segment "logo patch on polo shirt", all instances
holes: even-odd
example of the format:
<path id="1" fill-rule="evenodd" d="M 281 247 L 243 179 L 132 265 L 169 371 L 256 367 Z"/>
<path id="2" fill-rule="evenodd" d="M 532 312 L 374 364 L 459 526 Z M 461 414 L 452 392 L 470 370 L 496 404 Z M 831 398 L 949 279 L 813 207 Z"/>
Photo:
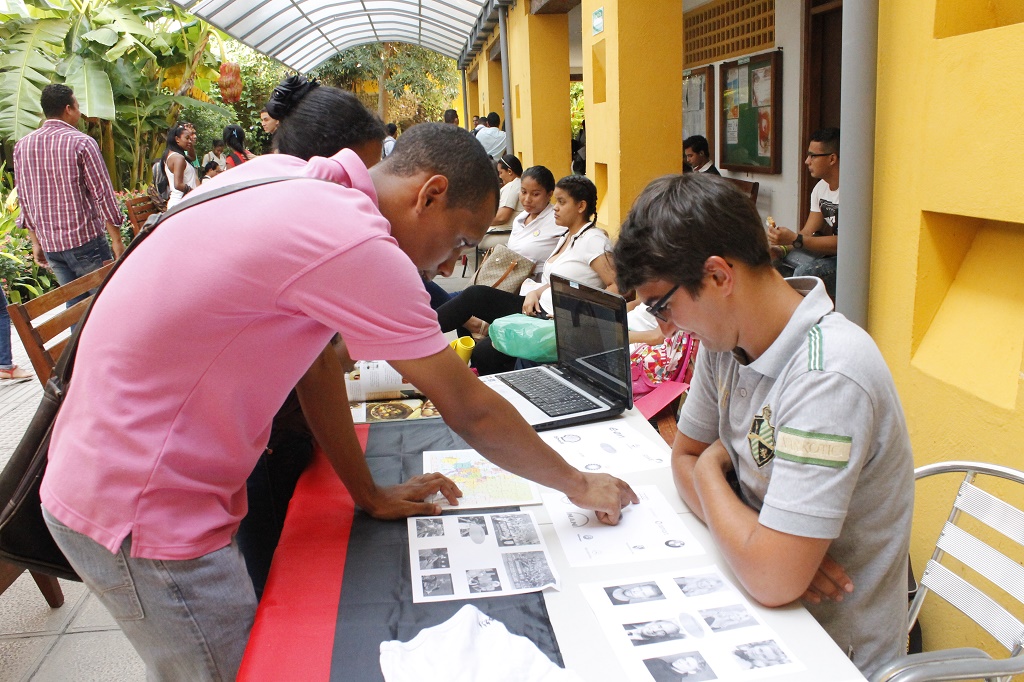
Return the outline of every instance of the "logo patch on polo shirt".
<path id="1" fill-rule="evenodd" d="M 803 431 L 783 426 L 779 431 L 779 436 L 776 446 L 776 452 L 780 458 L 789 461 L 836 468 L 845 468 L 849 462 L 852 448 L 852 437 Z"/>
<path id="2" fill-rule="evenodd" d="M 770 421 L 772 413 L 770 406 L 765 405 L 760 413 L 754 417 L 750 431 L 747 436 L 753 459 L 760 469 L 773 459 L 776 453 L 776 444 L 774 436 L 774 428 Z"/>

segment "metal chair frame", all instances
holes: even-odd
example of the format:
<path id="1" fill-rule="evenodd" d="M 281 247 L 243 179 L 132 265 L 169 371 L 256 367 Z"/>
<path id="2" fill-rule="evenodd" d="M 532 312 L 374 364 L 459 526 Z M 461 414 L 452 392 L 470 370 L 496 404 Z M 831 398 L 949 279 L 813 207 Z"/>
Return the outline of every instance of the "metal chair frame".
<path id="1" fill-rule="evenodd" d="M 1009 651 L 1009 658 L 995 659 L 979 648 L 959 648 L 911 655 L 898 659 L 876 673 L 871 682 L 917 682 L 951 680 L 983 679 L 994 682 L 1009 681 L 1013 676 L 1024 673 L 1024 624 L 988 595 L 942 564 L 942 560 L 947 554 L 987 579 L 1024 605 L 1024 567 L 959 526 L 958 522 L 965 513 L 1024 548 L 1024 512 L 974 485 L 977 475 L 993 476 L 1024 485 L 1024 472 L 1000 465 L 962 461 L 951 461 L 925 465 L 915 470 L 915 480 L 942 474 L 965 473 L 952 508 L 920 581 L 920 588 L 910 607 L 909 622 L 911 628 L 916 622 L 926 595 L 931 592 L 944 599 L 987 631 Z"/>

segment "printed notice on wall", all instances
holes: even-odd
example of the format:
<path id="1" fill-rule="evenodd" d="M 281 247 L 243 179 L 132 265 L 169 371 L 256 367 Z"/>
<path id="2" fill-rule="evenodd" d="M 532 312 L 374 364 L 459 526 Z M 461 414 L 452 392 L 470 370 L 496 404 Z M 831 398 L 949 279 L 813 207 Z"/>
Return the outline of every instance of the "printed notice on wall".
<path id="1" fill-rule="evenodd" d="M 727 144 L 734 145 L 739 143 L 739 119 L 726 119 L 726 134 Z"/>

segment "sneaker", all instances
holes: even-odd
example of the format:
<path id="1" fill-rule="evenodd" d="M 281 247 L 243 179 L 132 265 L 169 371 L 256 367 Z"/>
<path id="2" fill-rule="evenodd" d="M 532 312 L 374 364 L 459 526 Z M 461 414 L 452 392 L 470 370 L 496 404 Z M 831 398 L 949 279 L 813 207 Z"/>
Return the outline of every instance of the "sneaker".
<path id="1" fill-rule="evenodd" d="M 21 381 L 29 379 L 35 376 L 30 372 L 16 366 L 8 369 L 0 369 L 0 380 L 12 380 Z"/>

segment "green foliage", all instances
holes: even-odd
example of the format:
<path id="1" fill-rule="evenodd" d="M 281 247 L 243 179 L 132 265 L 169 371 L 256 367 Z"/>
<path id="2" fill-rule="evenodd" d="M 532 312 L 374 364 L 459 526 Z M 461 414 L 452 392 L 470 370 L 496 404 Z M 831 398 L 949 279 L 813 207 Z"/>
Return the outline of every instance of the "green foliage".
<path id="1" fill-rule="evenodd" d="M 9 302 L 20 303 L 42 294 L 56 286 L 56 280 L 48 270 L 39 266 L 34 260 L 31 243 L 27 229 L 17 228 L 16 221 L 19 211 L 16 199 L 16 192 L 10 188 L 13 183 L 0 165 L 0 236 L 0 284 Z"/>
<path id="2" fill-rule="evenodd" d="M 239 64 L 244 88 L 239 102 L 230 105 L 234 110 L 237 122 L 245 131 L 247 147 L 255 153 L 269 153 L 271 137 L 262 130 L 259 113 L 269 99 L 274 88 L 290 73 L 286 67 L 279 62 L 239 43 L 232 43 L 227 50 L 228 59 Z"/>
<path id="3" fill-rule="evenodd" d="M 356 90 L 361 83 L 383 81 L 387 95 L 382 117 L 387 121 L 407 124 L 439 120 L 458 92 L 459 75 L 454 60 L 420 46 L 402 43 L 380 43 L 347 49 L 333 56 L 310 73 L 326 83 L 347 90 Z"/>
<path id="4" fill-rule="evenodd" d="M 84 116 L 113 121 L 112 137 L 98 140 L 107 153 L 106 160 L 115 187 L 145 185 L 149 165 L 160 152 L 168 123 L 181 105 L 209 108 L 214 113 L 230 117 L 230 110 L 211 102 L 209 95 L 218 74 L 219 59 L 211 50 L 209 41 L 215 30 L 168 3 L 158 4 L 142 0 L 31 0 L 25 3 L 8 2 L 0 12 L 0 125 L 0 140 L 14 142 L 38 127 L 42 117 L 39 102 L 42 87 L 51 82 L 67 82 L 74 90 Z M 90 126 L 91 135 L 104 127 Z"/>
<path id="5" fill-rule="evenodd" d="M 574 139 L 582 125 L 584 118 L 584 91 L 582 82 L 570 82 L 570 115 L 572 135 Z"/>
<path id="6" fill-rule="evenodd" d="M 61 51 L 64 37 L 68 29 L 68 22 L 56 19 L 34 19 L 26 17 L 9 20 L 0 29 L 0 35 L 3 39 L 3 53 L 0 58 L 0 138 L 18 140 L 39 126 L 42 115 L 40 100 L 42 88 L 53 80 L 56 70 L 56 57 Z"/>

